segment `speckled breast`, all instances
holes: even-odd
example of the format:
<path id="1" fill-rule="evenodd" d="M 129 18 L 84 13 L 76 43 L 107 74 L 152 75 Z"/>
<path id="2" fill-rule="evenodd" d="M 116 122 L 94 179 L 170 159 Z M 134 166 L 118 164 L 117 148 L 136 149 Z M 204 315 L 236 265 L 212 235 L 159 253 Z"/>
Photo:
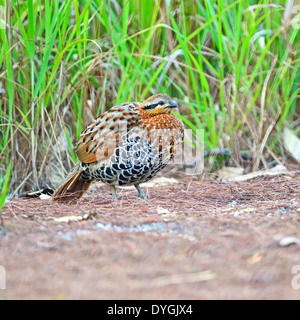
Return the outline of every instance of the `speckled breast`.
<path id="1" fill-rule="evenodd" d="M 150 138 L 144 130 L 141 134 L 132 133 L 123 136 L 118 146 L 111 157 L 107 161 L 94 164 L 82 164 L 83 168 L 82 178 L 86 180 L 99 180 L 107 184 L 120 185 L 133 185 L 145 182 L 154 177 L 156 173 L 163 169 L 167 165 L 171 158 L 170 156 L 166 156 L 157 142 L 150 139 Z"/>

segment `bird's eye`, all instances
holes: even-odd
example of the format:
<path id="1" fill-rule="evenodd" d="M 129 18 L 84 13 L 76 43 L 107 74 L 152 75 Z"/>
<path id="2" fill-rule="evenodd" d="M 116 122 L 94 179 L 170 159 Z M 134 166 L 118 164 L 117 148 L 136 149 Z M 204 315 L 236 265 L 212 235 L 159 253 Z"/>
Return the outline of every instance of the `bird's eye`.
<path id="1" fill-rule="evenodd" d="M 158 104 L 159 105 L 164 105 L 164 102 L 163 101 L 159 101 Z"/>

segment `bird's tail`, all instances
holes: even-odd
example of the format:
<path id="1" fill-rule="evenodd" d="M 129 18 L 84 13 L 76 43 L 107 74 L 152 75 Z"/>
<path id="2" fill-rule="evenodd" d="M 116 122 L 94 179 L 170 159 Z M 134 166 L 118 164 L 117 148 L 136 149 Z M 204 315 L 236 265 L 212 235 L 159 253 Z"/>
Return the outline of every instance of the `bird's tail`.
<path id="1" fill-rule="evenodd" d="M 77 172 L 72 174 L 59 186 L 59 187 L 53 195 L 52 197 L 53 201 L 64 202 L 71 202 L 80 198 L 83 194 L 89 187 L 91 183 L 91 181 L 84 181 L 80 179 L 81 177 L 82 172 Z"/>

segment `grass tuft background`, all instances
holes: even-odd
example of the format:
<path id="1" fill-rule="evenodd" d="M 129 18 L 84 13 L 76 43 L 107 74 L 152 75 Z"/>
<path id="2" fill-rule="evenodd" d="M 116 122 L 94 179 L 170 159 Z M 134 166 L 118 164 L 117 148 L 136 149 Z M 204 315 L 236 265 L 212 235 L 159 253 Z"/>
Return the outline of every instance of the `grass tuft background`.
<path id="1" fill-rule="evenodd" d="M 7 196 L 17 196 L 26 191 L 48 186 L 55 187 L 76 162 L 73 145 L 84 127 L 99 114 L 114 105 L 128 101 L 140 101 L 157 92 L 168 93 L 180 103 L 181 109 L 179 116 L 194 133 L 198 129 L 204 129 L 205 149 L 227 148 L 233 153 L 232 160 L 236 166 L 242 164 L 241 152 L 248 152 L 251 156 L 250 171 L 266 167 L 271 160 L 285 163 L 288 156 L 283 148 L 282 135 L 285 125 L 300 135 L 300 106 L 299 102 L 300 24 L 297 18 L 294 1 L 211 0 L 146 0 L 43 1 L 37 0 L 15 1 L 0 1 L 0 7 L 6 16 L 6 26 L 0 30 L 0 190 L 0 207 Z"/>

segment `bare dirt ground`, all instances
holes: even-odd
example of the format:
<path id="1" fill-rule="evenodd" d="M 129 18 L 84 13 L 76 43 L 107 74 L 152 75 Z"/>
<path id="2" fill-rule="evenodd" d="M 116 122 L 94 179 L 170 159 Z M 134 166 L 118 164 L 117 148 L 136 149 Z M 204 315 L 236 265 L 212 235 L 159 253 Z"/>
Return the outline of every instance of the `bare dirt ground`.
<path id="1" fill-rule="evenodd" d="M 292 271 L 293 266 L 300 265 L 300 178 L 280 176 L 273 179 L 234 183 L 221 183 L 212 181 L 194 182 L 185 182 L 149 188 L 143 187 L 149 197 L 148 201 L 139 199 L 135 190 L 118 190 L 121 199 L 114 203 L 107 186 L 95 186 L 77 204 L 67 205 L 53 203 L 49 200 L 31 199 L 14 199 L 7 203 L 1 214 L 3 225 L 0 230 L 0 263 L 6 269 L 6 290 L 0 290 L 0 298 L 5 299 L 300 299 L 300 289 L 296 289 L 300 281 Z"/>

